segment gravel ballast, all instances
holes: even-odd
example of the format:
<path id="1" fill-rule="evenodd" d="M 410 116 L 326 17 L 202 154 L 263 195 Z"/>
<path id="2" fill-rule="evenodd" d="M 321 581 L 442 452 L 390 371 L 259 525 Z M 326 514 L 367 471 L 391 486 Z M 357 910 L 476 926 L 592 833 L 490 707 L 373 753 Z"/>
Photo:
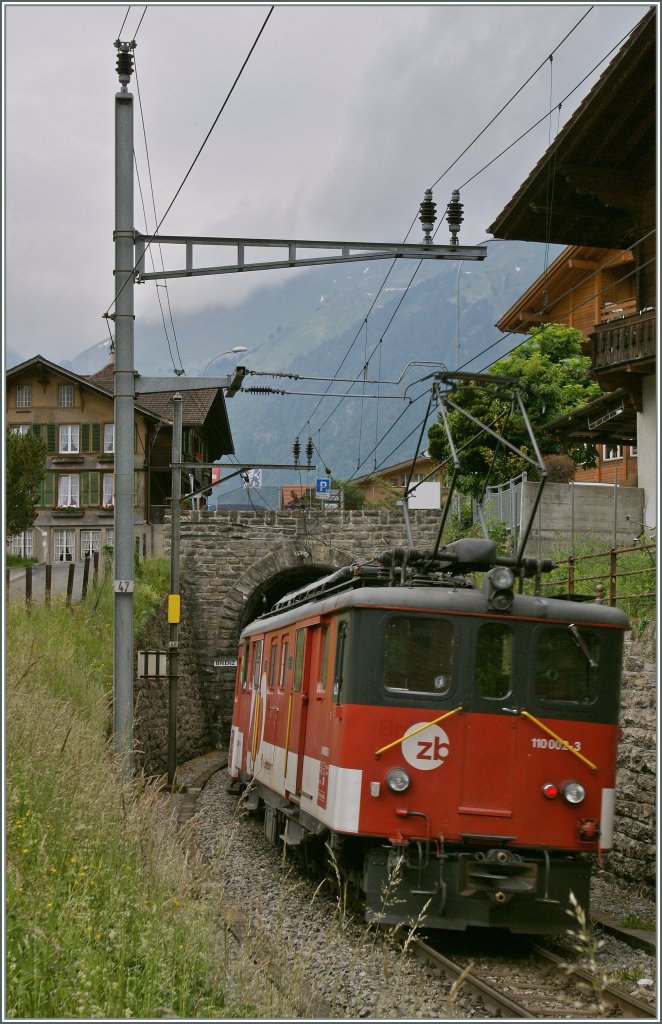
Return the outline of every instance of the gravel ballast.
<path id="1" fill-rule="evenodd" d="M 199 795 L 192 823 L 199 848 L 209 862 L 209 885 L 217 892 L 221 916 L 250 921 L 252 959 L 259 957 L 263 967 L 252 983 L 254 997 L 262 1001 L 265 1016 L 311 1018 L 327 1015 L 335 1019 L 484 1019 L 490 1014 L 461 989 L 454 993 L 450 981 L 402 951 L 343 907 L 328 882 L 313 881 L 294 863 L 284 861 L 282 851 L 268 843 L 259 821 L 241 811 L 237 796 L 228 792 L 230 781 L 225 769 L 214 774 Z M 610 936 L 595 935 L 597 946 L 588 958 L 607 981 L 655 1005 L 656 957 L 628 946 Z M 592 889 L 592 910 L 604 918 L 655 920 L 655 902 L 645 893 L 612 880 L 607 872 L 597 872 Z M 180 767 L 177 779 L 184 786 L 221 758 L 215 753 Z M 589 967 L 569 941 L 560 939 L 561 953 L 573 962 Z"/>

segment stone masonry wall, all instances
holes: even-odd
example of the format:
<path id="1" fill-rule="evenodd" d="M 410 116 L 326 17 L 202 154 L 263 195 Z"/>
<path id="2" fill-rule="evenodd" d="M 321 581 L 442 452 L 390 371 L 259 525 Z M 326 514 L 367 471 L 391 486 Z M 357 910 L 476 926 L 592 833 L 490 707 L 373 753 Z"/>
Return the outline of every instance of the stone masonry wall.
<path id="1" fill-rule="evenodd" d="M 614 848 L 605 864 L 616 876 L 640 883 L 647 888 L 654 889 L 656 882 L 656 735 L 657 700 L 656 627 L 649 627 L 641 638 L 632 631 L 626 638 L 620 722 L 622 732 L 617 769 L 616 794 L 617 799 L 614 841 Z"/>
<path id="2" fill-rule="evenodd" d="M 182 621 L 179 628 L 178 695 L 177 706 L 177 765 L 208 752 L 213 746 L 213 737 L 205 697 L 201 690 L 192 640 L 189 615 L 187 611 L 186 589 L 182 587 Z M 135 765 L 148 776 L 165 774 L 168 768 L 169 681 L 167 676 L 158 678 L 138 677 L 134 680 L 134 739 L 136 750 Z M 148 624 L 146 639 L 139 645 L 142 650 L 168 651 L 169 627 L 167 620 L 166 600 Z"/>

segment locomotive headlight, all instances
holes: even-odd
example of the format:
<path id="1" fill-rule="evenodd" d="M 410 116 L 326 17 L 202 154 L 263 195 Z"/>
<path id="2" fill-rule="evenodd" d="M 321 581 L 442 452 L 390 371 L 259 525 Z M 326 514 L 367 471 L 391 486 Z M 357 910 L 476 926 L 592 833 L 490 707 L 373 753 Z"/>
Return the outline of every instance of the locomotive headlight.
<path id="1" fill-rule="evenodd" d="M 569 781 L 563 785 L 563 796 L 566 801 L 571 804 L 574 805 L 580 804 L 584 799 L 586 794 L 584 786 L 575 781 Z"/>
<path id="2" fill-rule="evenodd" d="M 493 569 L 485 574 L 483 586 L 483 591 L 486 595 L 489 604 L 494 610 L 506 612 L 510 610 L 513 602 L 513 592 L 514 574 L 511 569 L 505 566 L 501 566 Z"/>
<path id="3" fill-rule="evenodd" d="M 500 590 L 505 590 L 511 588 L 514 582 L 514 574 L 510 568 L 503 566 L 495 568 L 492 572 L 491 579 L 494 586 L 495 587 Z"/>
<path id="4" fill-rule="evenodd" d="M 396 768 L 389 771 L 386 780 L 388 788 L 395 793 L 401 793 L 407 790 L 410 784 L 410 778 L 407 772 L 401 768 Z"/>

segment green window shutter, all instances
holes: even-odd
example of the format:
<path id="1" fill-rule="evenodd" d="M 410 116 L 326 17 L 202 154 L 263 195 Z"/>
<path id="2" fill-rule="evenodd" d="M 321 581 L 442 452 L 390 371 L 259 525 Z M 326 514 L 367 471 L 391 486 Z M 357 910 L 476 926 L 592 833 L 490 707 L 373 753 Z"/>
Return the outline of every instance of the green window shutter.
<path id="1" fill-rule="evenodd" d="M 81 427 L 81 451 L 84 453 L 89 453 L 91 449 L 90 448 L 90 424 L 84 423 Z"/>
<path id="2" fill-rule="evenodd" d="M 31 430 L 34 435 L 38 438 L 42 438 L 42 424 L 36 423 L 31 424 Z"/>
<path id="3" fill-rule="evenodd" d="M 46 425 L 46 433 L 47 453 L 55 453 L 57 450 L 57 429 L 55 424 L 51 423 Z"/>
<path id="4" fill-rule="evenodd" d="M 93 423 L 91 426 L 92 436 L 92 446 L 91 450 L 94 452 L 101 452 L 101 424 L 97 423 Z"/>
<path id="5" fill-rule="evenodd" d="M 98 506 L 100 502 L 100 474 L 97 470 L 81 473 L 81 506 Z"/>
<path id="6" fill-rule="evenodd" d="M 47 471 L 37 490 L 38 499 L 37 504 L 41 507 L 54 506 L 55 484 L 55 476 L 53 472 Z"/>

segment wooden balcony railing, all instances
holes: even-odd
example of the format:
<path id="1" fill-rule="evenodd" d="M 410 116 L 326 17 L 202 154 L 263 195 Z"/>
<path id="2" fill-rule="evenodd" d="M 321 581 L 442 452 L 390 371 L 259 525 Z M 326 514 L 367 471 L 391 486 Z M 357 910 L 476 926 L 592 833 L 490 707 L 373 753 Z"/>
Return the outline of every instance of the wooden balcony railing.
<path id="1" fill-rule="evenodd" d="M 656 309 L 649 309 L 636 314 L 620 317 L 598 325 L 591 337 L 592 345 L 592 369 L 599 371 L 652 360 L 656 355 Z"/>

